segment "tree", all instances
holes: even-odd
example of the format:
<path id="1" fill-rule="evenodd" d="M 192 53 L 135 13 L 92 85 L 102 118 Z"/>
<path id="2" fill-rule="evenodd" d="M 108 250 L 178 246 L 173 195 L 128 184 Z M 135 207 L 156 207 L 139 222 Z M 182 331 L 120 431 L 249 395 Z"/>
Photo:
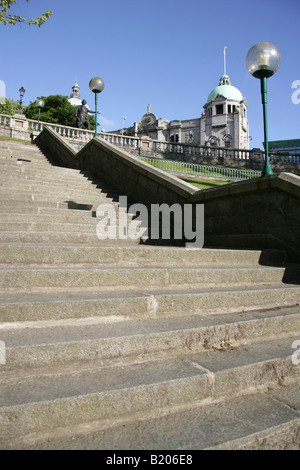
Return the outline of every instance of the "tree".
<path id="1" fill-rule="evenodd" d="M 19 101 L 15 101 L 11 99 L 5 99 L 5 103 L 4 104 L 0 104 L 0 114 L 9 115 L 13 115 L 18 111 L 20 107 L 20 103 Z"/>
<path id="2" fill-rule="evenodd" d="M 5 25 L 9 24 L 13 26 L 20 23 L 24 23 L 30 25 L 36 25 L 40 27 L 43 24 L 52 16 L 53 12 L 48 10 L 36 19 L 30 18 L 32 19 L 28 20 L 18 15 L 13 15 L 9 14 L 9 10 L 13 4 L 17 3 L 17 0 L 0 0 L 0 23 L 3 23 Z M 31 0 L 26 0 L 27 2 Z"/>
<path id="3" fill-rule="evenodd" d="M 46 122 L 63 125 L 74 127 L 76 127 L 76 119 L 75 114 L 76 106 L 71 105 L 71 104 L 68 100 L 67 96 L 57 95 L 51 95 L 47 97 L 40 97 L 44 102 L 44 106 L 41 110 L 40 116 L 40 120 Z M 36 107 L 34 102 L 31 102 L 24 111 L 26 118 L 31 119 L 38 120 L 38 108 Z M 92 131 L 95 127 L 95 121 L 93 117 L 89 116 L 90 123 Z"/>

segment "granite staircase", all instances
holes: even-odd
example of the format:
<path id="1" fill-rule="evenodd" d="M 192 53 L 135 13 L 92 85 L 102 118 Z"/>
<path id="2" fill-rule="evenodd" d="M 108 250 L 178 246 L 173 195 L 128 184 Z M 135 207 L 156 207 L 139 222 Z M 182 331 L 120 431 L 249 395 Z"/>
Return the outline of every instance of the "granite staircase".
<path id="1" fill-rule="evenodd" d="M 126 239 L 101 241 L 96 237 L 97 206 L 105 201 L 118 206 L 118 194 L 106 185 L 79 171 L 55 166 L 35 146 L 9 141 L 0 141 L 0 265 L 0 449 L 80 449 L 133 450 L 150 449 L 173 450 L 216 449 L 300 449 L 300 432 L 299 355 L 295 346 L 300 339 L 300 280 L 298 267 L 286 265 L 284 252 L 278 251 L 199 249 L 153 246 Z"/>

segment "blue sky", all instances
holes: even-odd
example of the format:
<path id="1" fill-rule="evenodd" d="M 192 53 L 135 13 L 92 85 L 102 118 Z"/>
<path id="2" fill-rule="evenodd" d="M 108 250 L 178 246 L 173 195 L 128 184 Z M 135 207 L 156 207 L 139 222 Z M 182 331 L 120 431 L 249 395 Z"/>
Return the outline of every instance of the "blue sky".
<path id="1" fill-rule="evenodd" d="M 99 109 L 101 113 L 101 126 L 110 131 L 122 127 L 122 116 L 126 117 L 125 126 L 132 126 L 147 110 L 147 105 L 151 104 L 153 113 L 158 117 L 170 120 L 195 118 L 200 117 L 207 98 L 212 89 L 217 86 L 223 73 L 223 49 L 227 46 L 227 71 L 233 85 L 237 87 L 247 99 L 251 140 L 250 147 L 262 147 L 263 134 L 262 108 L 259 81 L 251 76 L 245 67 L 245 58 L 250 47 L 260 41 L 270 41 L 279 48 L 282 57 L 281 66 L 275 75 L 268 80 L 268 123 L 270 140 L 300 138 L 299 124 L 300 104 L 293 104 L 292 95 L 298 91 L 292 88 L 293 81 L 300 81 L 300 59 L 299 30 L 300 0 L 252 0 L 244 3 L 239 0 L 216 0 L 212 2 L 199 0 L 110 0 L 32 0 L 28 3 L 23 0 L 19 0 L 10 12 L 29 18 L 38 16 L 48 9 L 53 11 L 53 16 L 41 27 L 22 25 L 13 27 L 0 25 L 0 79 L 6 83 L 6 98 L 19 99 L 18 90 L 22 84 L 26 90 L 24 101 L 25 106 L 41 95 L 60 94 L 69 96 L 74 80 L 78 80 L 81 98 L 86 99 L 90 108 L 94 110 L 94 96 L 89 89 L 89 80 L 96 75 L 104 79 L 105 87 L 99 98 Z"/>

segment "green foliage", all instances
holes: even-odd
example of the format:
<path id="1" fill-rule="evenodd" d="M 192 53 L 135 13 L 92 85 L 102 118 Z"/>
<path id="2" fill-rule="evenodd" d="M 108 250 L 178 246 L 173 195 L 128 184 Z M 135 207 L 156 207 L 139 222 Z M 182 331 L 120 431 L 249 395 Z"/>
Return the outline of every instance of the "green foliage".
<path id="1" fill-rule="evenodd" d="M 5 25 L 9 24 L 13 26 L 20 23 L 24 23 L 30 25 L 35 25 L 40 26 L 45 23 L 48 18 L 49 20 L 53 13 L 48 10 L 36 19 L 30 18 L 32 19 L 28 20 L 18 15 L 12 15 L 8 13 L 9 10 L 13 4 L 17 3 L 17 0 L 0 0 L 0 23 L 3 23 Z M 31 0 L 26 0 L 27 2 Z"/>
<path id="2" fill-rule="evenodd" d="M 67 96 L 57 95 L 51 95 L 47 97 L 40 97 L 44 102 L 45 104 L 43 108 L 41 108 L 40 119 L 41 121 L 46 122 L 74 127 L 76 127 L 76 119 L 75 114 L 76 106 L 71 105 L 68 100 Z M 34 102 L 30 104 L 24 111 L 26 118 L 36 120 L 38 119 L 38 108 L 36 107 Z M 95 121 L 93 117 L 89 116 L 91 126 L 91 130 L 95 128 Z"/>
<path id="3" fill-rule="evenodd" d="M 11 116 L 15 114 L 20 107 L 20 105 L 19 101 L 15 101 L 11 99 L 5 99 L 5 103 L 4 104 L 0 104 L 0 114 L 11 115 Z"/>

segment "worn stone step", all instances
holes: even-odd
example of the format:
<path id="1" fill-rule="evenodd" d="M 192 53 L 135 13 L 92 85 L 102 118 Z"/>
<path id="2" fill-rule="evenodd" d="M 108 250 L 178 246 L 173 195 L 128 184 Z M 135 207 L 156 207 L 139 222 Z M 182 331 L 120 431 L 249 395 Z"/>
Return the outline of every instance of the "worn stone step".
<path id="1" fill-rule="evenodd" d="M 19 223 L 22 223 L 25 232 L 27 226 L 34 227 L 38 227 L 40 223 L 45 225 L 45 230 L 47 230 L 47 224 L 60 223 L 71 223 L 86 224 L 90 223 L 91 225 L 95 224 L 104 219 L 109 224 L 114 221 L 118 221 L 120 218 L 125 221 L 134 224 L 134 219 L 132 222 L 132 216 L 123 210 L 119 210 L 116 205 L 114 218 L 105 213 L 105 217 L 97 217 L 97 211 L 81 211 L 71 210 L 62 212 L 56 209 L 49 212 L 49 209 L 41 211 L 41 209 L 38 214 L 31 213 L 30 218 L 29 218 L 27 213 L 21 213 L 17 212 L 9 213 L 3 213 L 1 216 L 0 230 L 4 229 L 4 231 L 12 231 L 14 230 L 13 226 L 16 225 L 16 231 L 20 231 Z M 111 201 L 104 201 L 104 203 L 111 203 Z"/>
<path id="2" fill-rule="evenodd" d="M 21 215 L 27 216 L 33 214 L 44 215 L 49 216 L 54 215 L 78 216 L 87 218 L 96 216 L 96 212 L 91 210 L 91 205 L 84 205 L 82 210 L 81 208 L 76 209 L 76 203 L 73 209 L 69 208 L 69 203 L 52 203 L 50 202 L 47 206 L 43 204 L 43 206 L 35 201 L 30 202 L 30 201 L 21 203 L 20 201 L 10 201 L 4 201 L 0 206 L 1 220 L 5 221 L 5 217 L 13 218 L 15 213 L 17 216 Z"/>
<path id="3" fill-rule="evenodd" d="M 99 205 L 103 203 L 103 196 L 99 192 L 99 197 L 95 198 L 96 197 L 91 198 L 82 196 L 76 196 L 71 194 L 59 195 L 54 193 L 50 195 L 45 193 L 39 192 L 27 192 L 25 193 L 15 193 L 10 197 L 6 195 L 0 193 L 0 200 L 2 206 L 2 201 L 12 201 L 16 204 L 21 203 L 30 201 L 37 202 L 41 205 L 49 203 L 70 203 L 70 205 L 75 204 L 79 204 L 87 206 L 96 210 Z"/>
<path id="4" fill-rule="evenodd" d="M 47 214 L 49 209 L 53 209 L 76 210 L 81 211 L 90 212 L 97 209 L 98 203 L 94 208 L 92 204 L 87 201 L 83 203 L 78 202 L 70 200 L 71 201 L 47 200 L 40 200 L 38 201 L 27 198 L 28 200 L 24 201 L 23 199 L 14 199 L 12 195 L 11 197 L 8 196 L 7 198 L 2 200 L 0 206 L 0 213 L 20 213 L 29 214 L 37 210 L 39 214 L 42 211 Z"/>
<path id="5" fill-rule="evenodd" d="M 296 306 L 300 304 L 300 286 L 279 284 L 281 285 L 244 287 L 229 286 L 222 288 L 206 289 L 172 290 L 151 290 L 145 289 L 137 291 L 129 290 L 104 292 L 99 284 L 94 290 L 71 292 L 34 293 L 26 291 L 17 293 L 4 292 L 0 296 L 0 310 L 2 322 L 20 322 L 46 320 L 86 319 L 92 317 L 104 317 L 122 320 L 127 319 L 141 319 L 163 317 L 170 318 L 176 316 L 184 316 L 197 314 L 208 315 L 236 312 L 240 313 L 249 311 L 276 308 L 287 306 Z"/>
<path id="6" fill-rule="evenodd" d="M 62 182 L 58 181 L 57 184 L 48 184 L 41 181 L 38 183 L 31 183 L 26 180 L 20 184 L 19 182 L 12 184 L 8 181 L 4 184 L 0 184 L 0 194 L 5 193 L 7 194 L 7 188 L 13 189 L 14 193 L 20 194 L 33 193 L 41 193 L 45 195 L 58 194 L 67 194 L 71 193 L 77 196 L 89 196 L 94 198 L 104 193 L 104 191 L 89 183 L 85 185 L 78 186 L 73 184 L 65 184 Z"/>
<path id="7" fill-rule="evenodd" d="M 7 191 L 2 192 L 0 189 L 0 201 L 5 200 L 5 201 L 9 200 L 18 201 L 18 200 L 25 201 L 49 201 L 47 200 L 65 202 L 69 201 L 73 201 L 78 203 L 91 204 L 97 208 L 100 203 L 113 201 L 106 197 L 106 193 L 95 193 L 97 194 L 80 193 L 72 190 L 66 191 L 63 190 L 59 191 L 47 191 L 37 190 L 39 191 L 32 190 L 24 191 L 16 191 L 13 193 L 11 198 L 7 195 Z"/>
<path id="8" fill-rule="evenodd" d="M 47 175 L 43 176 L 43 175 L 30 176 L 23 172 L 19 172 L 17 176 L 14 170 L 11 174 L 3 173 L 0 177 L 0 189 L 14 188 L 15 190 L 29 188 L 29 189 L 44 188 L 50 189 L 59 188 L 66 188 L 79 191 L 103 193 L 108 193 L 118 196 L 117 192 L 113 190 L 107 185 L 105 185 L 100 182 L 94 182 L 89 180 L 84 177 L 74 181 L 74 177 L 66 178 L 59 175 L 51 174 L 51 178 Z"/>
<path id="9" fill-rule="evenodd" d="M 53 184 L 54 186 L 65 185 L 81 188 L 82 187 L 89 188 L 87 187 L 95 188 L 97 187 L 99 191 L 104 190 L 102 191 L 111 190 L 117 194 L 116 190 L 113 190 L 110 185 L 105 182 L 92 177 L 85 173 L 69 174 L 66 172 L 60 170 L 53 170 L 53 166 L 48 169 L 50 170 L 41 170 L 33 172 L 29 172 L 27 171 L 19 165 L 15 164 L 11 169 L 8 165 L 5 167 L 1 166 L 0 184 L 4 187 L 6 186 L 8 181 L 13 182 L 16 187 L 26 182 L 29 184 L 42 184 L 44 183 L 48 185 Z"/>
<path id="10" fill-rule="evenodd" d="M 1 186 L 5 187 L 7 180 L 13 180 L 14 186 L 17 186 L 24 182 L 27 182 L 33 184 L 40 184 L 44 183 L 49 185 L 51 182 L 55 185 L 61 184 L 81 186 L 83 185 L 88 186 L 94 183 L 76 169 L 77 173 L 70 173 L 63 168 L 51 167 L 43 169 L 39 169 L 35 168 L 34 171 L 29 171 L 21 165 L 17 163 L 13 163 L 11 164 L 1 165 L 1 173 L 0 180 Z M 107 184 L 103 186 L 110 187 Z M 96 184 L 95 180 L 94 187 Z"/>
<path id="11" fill-rule="evenodd" d="M 48 221 L 34 222 L 0 222 L 0 232 L 24 232 L 28 231 L 39 232 L 39 231 L 46 232 L 50 231 L 57 232 L 74 232 L 74 231 L 86 233 L 95 233 L 96 231 L 97 219 L 92 218 L 84 223 L 76 222 L 58 222 L 56 221 L 52 222 Z"/>
<path id="12" fill-rule="evenodd" d="M 0 243 L 29 243 L 46 244 L 50 243 L 55 244 L 78 244 L 99 245 L 103 246 L 103 241 L 99 240 L 96 233 L 70 232 L 48 232 L 44 231 L 36 232 L 30 231 L 26 232 L 22 231 L 18 232 L 0 232 Z M 133 240 L 129 239 L 109 239 L 105 240 L 106 246 L 113 246 L 121 244 L 128 245 L 136 245 L 140 243 L 140 240 Z"/>
<path id="13" fill-rule="evenodd" d="M 121 289 L 139 289 L 175 288 L 179 287 L 189 289 L 193 287 L 237 285 L 235 286 L 267 284 L 279 284 L 283 280 L 285 273 L 285 268 L 271 267 L 235 267 L 224 266 L 220 267 L 173 267 L 119 268 L 99 268 L 95 266 L 86 268 L 38 267 L 34 268 L 20 267 L 5 267 L 0 269 L 0 291 L 7 289 L 12 292 L 33 289 L 43 290 L 47 292 L 65 290 L 69 291 L 99 288 L 103 291 Z"/>
<path id="14" fill-rule="evenodd" d="M 95 213 L 89 213 L 86 211 L 79 211 L 81 212 L 71 210 L 62 212 L 58 210 L 52 211 L 50 214 L 47 209 L 46 213 L 30 213 L 30 221 L 27 213 L 2 213 L 1 218 L 0 229 L 7 224 L 15 224 L 19 230 L 19 226 L 16 224 L 22 223 L 25 227 L 29 225 L 32 227 L 38 224 L 45 224 L 45 229 L 49 223 L 50 224 L 56 223 L 91 224 L 96 223 L 101 219 L 97 219 Z"/>
<path id="15" fill-rule="evenodd" d="M 3 323 L 0 328 L 0 337 L 6 346 L 6 364 L 0 367 L 2 374 L 9 370 L 26 369 L 35 367 L 54 366 L 67 366 L 73 363 L 85 367 L 89 364 L 111 365 L 115 363 L 124 365 L 147 361 L 160 357 L 165 357 L 194 352 L 234 349 L 277 337 L 281 339 L 287 337 L 300 335 L 300 307 L 294 307 L 261 311 L 244 312 L 243 314 L 191 315 L 169 318 L 154 318 L 129 320 L 121 316 L 89 317 L 85 321 L 77 319 L 46 321 L 41 316 L 41 320 L 33 322 Z"/>
<path id="16" fill-rule="evenodd" d="M 84 182 L 80 181 L 80 184 L 75 184 L 73 179 L 71 183 L 58 180 L 54 183 L 44 183 L 43 180 L 35 182 L 30 181 L 27 179 L 23 179 L 10 184 L 10 180 L 6 179 L 5 183 L 0 183 L 0 189 L 1 193 L 4 191 L 8 192 L 7 189 L 9 188 L 14 190 L 14 192 L 22 193 L 25 192 L 38 192 L 53 193 L 56 191 L 60 192 L 63 191 L 67 192 L 67 193 L 71 191 L 79 195 L 87 195 L 85 194 L 96 195 L 101 194 L 105 192 L 102 188 L 96 186 L 89 182 Z"/>
<path id="17" fill-rule="evenodd" d="M 21 244 L 2 244 L 0 246 L 0 264 L 30 265 L 35 264 L 67 264 L 88 265 L 92 263 L 99 263 L 99 266 L 105 265 L 130 266 L 141 267 L 157 265 L 166 266 L 178 264 L 188 266 L 199 265 L 204 266 L 240 265 L 249 266 L 267 265 L 283 267 L 285 263 L 285 252 L 278 250 L 247 250 L 203 249 L 194 249 L 171 247 L 139 246 L 138 250 L 132 247 L 87 246 L 59 245 L 53 246 L 49 245 Z M 71 213 L 75 216 L 79 212 L 81 217 L 92 217 L 87 211 L 78 211 L 64 210 L 63 212 Z M 51 211 L 51 215 L 62 212 L 62 210 L 52 209 L 45 209 L 46 212 Z"/>
<path id="18" fill-rule="evenodd" d="M 0 232 L 0 280 L 2 284 L 0 295 L 0 343 L 2 356 L 4 344 L 6 363 L 0 365 L 1 382 L 0 403 L 0 448 L 146 448 L 239 448 L 263 445 L 299 445 L 299 405 L 282 399 L 283 384 L 299 384 L 300 368 L 292 359 L 294 341 L 300 338 L 300 285 L 299 266 L 287 266 L 283 251 L 189 250 L 182 248 L 139 246 L 140 240 L 99 240 L 96 235 L 96 210 L 99 204 L 112 201 L 116 209 L 119 194 L 87 173 L 52 165 L 36 147 L 13 143 L 9 145 L 0 143 L 1 165 L 0 186 L 0 203 L 1 222 L 6 231 Z M 269 390 L 281 385 L 276 396 Z M 86 233 L 87 226 L 94 229 Z"/>
<path id="19" fill-rule="evenodd" d="M 141 416 L 147 411 L 156 410 L 155 416 L 158 418 L 160 409 L 199 404 L 211 400 L 230 398 L 237 394 L 252 391 L 254 387 L 267 387 L 282 380 L 299 376 L 300 366 L 292 363 L 291 352 L 292 337 L 251 345 L 233 350 L 195 353 L 177 357 L 123 367 L 98 368 L 94 367 L 80 371 L 75 367 L 68 372 L 64 370 L 54 372 L 45 368 L 38 373 L 30 377 L 14 375 L 3 380 L 2 391 L 0 398 L 0 425 L 2 442 L 34 432 L 46 431 L 61 426 L 71 426 L 106 419 L 110 420 L 126 418 L 130 415 Z"/>
<path id="20" fill-rule="evenodd" d="M 172 455 L 175 451 L 174 464 L 196 465 L 195 450 L 299 450 L 300 405 L 297 382 L 291 382 L 283 387 L 274 385 L 260 392 L 238 396 L 227 400 L 213 401 L 205 405 L 196 405 L 185 409 L 181 407 L 170 412 L 160 408 L 160 416 L 156 416 L 151 412 L 139 419 L 114 419 L 110 428 L 107 422 L 95 420 L 89 423 L 56 428 L 52 430 L 32 434 L 5 442 L 4 447 L 8 449 L 51 450 L 108 450 L 110 454 L 102 459 L 103 463 L 113 463 L 114 454 L 110 451 L 117 451 L 114 458 L 124 457 L 124 451 L 128 451 L 125 458 L 132 457 L 132 465 L 141 465 L 141 459 L 149 464 L 155 465 L 163 461 L 172 462 Z M 138 450 L 144 451 L 143 456 L 139 455 Z M 159 448 L 160 452 L 152 452 Z"/>

